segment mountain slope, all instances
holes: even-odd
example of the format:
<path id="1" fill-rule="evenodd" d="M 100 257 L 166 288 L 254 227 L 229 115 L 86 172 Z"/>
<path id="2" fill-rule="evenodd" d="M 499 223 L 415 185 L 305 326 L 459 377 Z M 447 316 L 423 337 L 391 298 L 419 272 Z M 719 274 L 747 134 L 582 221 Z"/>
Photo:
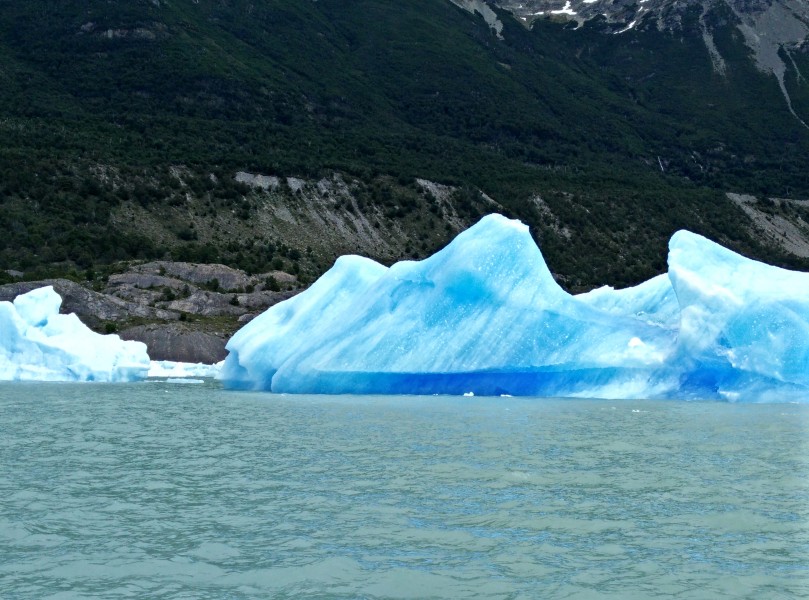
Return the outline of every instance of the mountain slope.
<path id="1" fill-rule="evenodd" d="M 386 260 L 426 253 L 491 206 L 474 190 L 481 190 L 504 210 L 529 222 L 558 275 L 574 289 L 604 282 L 630 283 L 661 270 L 668 235 L 681 226 L 702 232 L 736 249 L 783 264 L 804 264 L 758 239 L 741 209 L 724 195 L 728 191 L 771 197 L 809 197 L 803 159 L 809 150 L 809 136 L 786 107 L 776 76 L 757 68 L 733 12 L 720 6 L 707 13 L 685 10 L 677 30 L 637 26 L 621 35 L 604 35 L 609 22 L 591 20 L 578 27 L 540 20 L 529 30 L 501 9 L 492 8 L 498 28 L 446 0 L 269 1 L 265 2 L 199 0 L 0 2 L 0 80 L 0 230 L 0 267 L 26 270 L 49 264 L 70 265 L 142 257 L 218 260 L 260 272 L 280 247 L 294 249 L 313 277 L 340 251 L 369 251 L 359 232 L 318 246 L 302 231 L 316 221 L 302 219 L 272 228 L 265 225 L 301 203 L 319 202 L 346 223 L 348 207 L 397 243 L 374 257 Z M 804 115 L 809 88 L 797 71 L 809 73 L 809 61 L 801 49 L 791 49 L 784 79 L 796 115 Z M 286 184 L 270 191 L 234 181 L 238 171 L 309 181 L 305 196 Z M 449 185 L 453 210 L 440 208 L 416 177 Z M 344 206 L 316 184 L 337 174 L 350 182 Z M 719 74 L 702 38 L 706 21 L 726 68 Z M 444 233 L 423 237 L 428 221 Z"/>
<path id="2" fill-rule="evenodd" d="M 676 32 L 693 23 L 693 17 L 697 15 L 705 49 L 710 55 L 715 71 L 723 76 L 726 72 L 726 57 L 717 45 L 716 36 L 722 34 L 719 30 L 730 24 L 742 35 L 758 69 L 776 77 L 788 109 L 803 127 L 809 127 L 801 116 L 795 112 L 786 82 L 790 69 L 793 77 L 798 75 L 795 56 L 805 55 L 804 45 L 809 37 L 809 5 L 799 0 L 643 0 L 639 3 L 626 0 L 532 0 L 498 0 L 497 5 L 513 13 L 518 19 L 529 27 L 538 19 L 568 20 L 579 25 L 598 19 L 614 34 L 623 34 L 633 29 Z M 486 8 L 466 0 L 452 0 L 468 10 L 487 12 Z"/>

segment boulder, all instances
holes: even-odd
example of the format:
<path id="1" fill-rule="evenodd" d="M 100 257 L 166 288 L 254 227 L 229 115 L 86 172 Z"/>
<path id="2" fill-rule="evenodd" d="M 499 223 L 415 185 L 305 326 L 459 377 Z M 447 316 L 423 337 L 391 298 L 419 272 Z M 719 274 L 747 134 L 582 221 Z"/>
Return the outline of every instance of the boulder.
<path id="1" fill-rule="evenodd" d="M 252 283 L 252 279 L 243 271 L 219 264 L 198 264 L 182 262 L 160 261 L 156 261 L 132 267 L 131 271 L 137 273 L 165 276 L 166 275 L 202 286 L 209 285 L 216 279 L 219 289 L 223 291 L 232 291 L 244 289 Z"/>
<path id="2" fill-rule="evenodd" d="M 223 360 L 227 354 L 225 347 L 227 336 L 223 333 L 213 333 L 194 331 L 180 323 L 165 323 L 133 327 L 120 332 L 119 336 L 125 340 L 133 340 L 145 343 L 151 360 L 166 360 L 184 362 L 212 364 Z"/>

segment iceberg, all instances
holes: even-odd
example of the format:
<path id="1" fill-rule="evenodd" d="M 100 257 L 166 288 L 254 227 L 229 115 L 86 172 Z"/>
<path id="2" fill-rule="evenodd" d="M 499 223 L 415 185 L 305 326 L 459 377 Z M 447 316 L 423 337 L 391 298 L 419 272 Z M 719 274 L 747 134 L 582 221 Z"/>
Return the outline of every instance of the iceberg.
<path id="1" fill-rule="evenodd" d="M 809 397 L 809 274 L 787 271 L 748 259 L 686 230 L 674 234 L 669 245 L 669 272 L 624 291 L 605 287 L 575 297 L 557 285 L 525 224 L 490 214 L 429 259 L 401 262 L 387 268 L 366 258 L 344 256 L 307 291 L 271 308 L 237 332 L 227 345 L 229 352 L 219 376 L 227 388 L 293 393 L 521 395 L 570 397 L 719 399 L 735 401 L 806 401 Z"/>
<path id="2" fill-rule="evenodd" d="M 554 280 L 526 225 L 492 214 L 461 234 L 443 250 L 422 261 L 403 261 L 388 269 L 364 258 L 344 257 L 305 293 L 273 307 L 239 331 L 228 343 L 229 353 L 220 376 L 226 387 L 302 393 L 431 393 L 491 395 L 612 395 L 643 396 L 657 384 L 649 380 L 676 346 L 676 332 L 660 323 L 606 310 L 568 294 Z"/>
<path id="3" fill-rule="evenodd" d="M 0 380 L 75 381 L 123 382 L 145 378 L 149 368 L 149 359 L 145 345 L 139 342 L 123 341 L 116 335 L 103 335 L 95 333 L 84 325 L 75 314 L 60 315 L 61 297 L 49 286 L 19 296 L 12 302 L 0 302 Z"/>

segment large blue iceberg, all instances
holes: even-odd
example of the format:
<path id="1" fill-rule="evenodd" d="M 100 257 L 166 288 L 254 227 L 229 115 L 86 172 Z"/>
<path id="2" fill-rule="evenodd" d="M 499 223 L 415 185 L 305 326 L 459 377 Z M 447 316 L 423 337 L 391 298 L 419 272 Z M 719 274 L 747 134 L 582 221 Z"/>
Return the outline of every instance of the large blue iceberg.
<path id="1" fill-rule="evenodd" d="M 73 381 L 92 381 L 113 382 L 130 381 L 145 378 L 150 366 L 146 345 L 139 342 L 123 341 L 116 335 L 100 335 L 87 328 L 75 314 L 64 315 L 59 313 L 62 298 L 49 286 L 19 296 L 12 302 L 0 302 L 0 380 Z"/>
<path id="2" fill-rule="evenodd" d="M 226 387 L 296 393 L 378 393 L 566 396 L 616 398 L 713 398 L 731 400 L 809 400 L 809 274 L 791 272 L 746 259 L 700 236 L 681 230 L 670 241 L 669 272 L 625 291 L 605 287 L 574 297 L 558 286 L 524 224 L 491 214 L 427 260 L 401 262 L 387 268 L 368 259 L 344 256 L 306 292 L 273 307 L 241 329 L 228 344 L 229 353 L 220 375 Z"/>

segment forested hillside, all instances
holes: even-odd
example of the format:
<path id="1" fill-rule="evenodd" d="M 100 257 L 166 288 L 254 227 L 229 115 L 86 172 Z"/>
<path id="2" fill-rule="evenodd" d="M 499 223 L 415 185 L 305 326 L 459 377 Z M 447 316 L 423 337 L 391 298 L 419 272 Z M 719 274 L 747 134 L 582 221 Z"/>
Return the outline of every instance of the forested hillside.
<path id="1" fill-rule="evenodd" d="M 642 30 L 606 35 L 597 20 L 575 29 L 562 23 L 538 22 L 529 31 L 504 11 L 502 40 L 481 19 L 444 0 L 297 0 L 252 2 L 245 0 L 0 1 L 0 269 L 16 269 L 30 275 L 85 271 L 122 260 L 158 258 L 227 263 L 255 273 L 281 267 L 315 277 L 341 252 L 358 251 L 386 261 L 427 255 L 483 213 L 496 208 L 528 222 L 559 279 L 573 290 L 603 283 L 628 285 L 663 270 L 667 237 L 679 227 L 700 232 L 749 255 L 799 268 L 808 264 L 764 241 L 726 192 L 748 193 L 761 198 L 809 198 L 809 179 L 805 174 L 809 132 L 786 108 L 776 78 L 758 69 L 733 24 L 734 14 L 719 8 L 710 15 L 715 39 L 727 64 L 719 74 L 705 49 L 696 12 L 676 32 Z M 809 85 L 796 71 L 809 72 L 809 55 L 796 53 L 786 80 L 796 113 L 809 121 Z M 239 171 L 274 177 L 272 187 L 235 179 Z M 782 210 L 800 225 L 804 209 L 791 203 Z M 391 243 L 367 243 L 366 227 Z M 329 221 L 355 224 L 332 236 Z"/>

